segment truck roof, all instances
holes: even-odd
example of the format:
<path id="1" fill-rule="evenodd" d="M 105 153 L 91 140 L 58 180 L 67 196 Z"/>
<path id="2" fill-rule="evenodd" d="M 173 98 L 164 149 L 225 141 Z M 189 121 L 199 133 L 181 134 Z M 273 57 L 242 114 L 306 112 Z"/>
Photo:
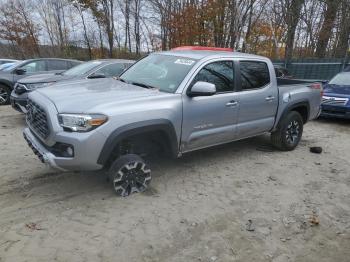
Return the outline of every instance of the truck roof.
<path id="1" fill-rule="evenodd" d="M 218 51 L 197 50 L 172 50 L 168 51 L 158 52 L 155 54 L 159 54 L 177 56 L 189 58 L 199 60 L 206 58 L 227 57 L 231 57 L 229 58 L 236 57 L 257 58 L 261 59 L 262 58 L 266 59 L 266 57 L 250 54 L 238 52 Z"/>

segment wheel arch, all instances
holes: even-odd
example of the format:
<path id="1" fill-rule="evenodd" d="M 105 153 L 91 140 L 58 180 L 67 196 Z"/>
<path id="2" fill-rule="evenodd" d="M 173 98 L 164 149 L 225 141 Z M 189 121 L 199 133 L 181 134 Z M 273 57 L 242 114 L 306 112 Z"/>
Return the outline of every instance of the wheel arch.
<path id="1" fill-rule="evenodd" d="M 163 119 L 158 120 L 152 120 L 144 121 L 136 123 L 129 124 L 118 128 L 111 133 L 108 137 L 102 149 L 97 162 L 99 164 L 105 166 L 108 162 L 113 153 L 120 142 L 127 138 L 148 133 L 153 133 L 162 134 L 159 137 L 160 140 L 165 143 L 168 148 L 169 152 L 172 157 L 178 157 L 178 140 L 177 135 L 175 129 L 173 125 L 169 120 Z"/>
<path id="2" fill-rule="evenodd" d="M 294 111 L 298 112 L 301 116 L 302 116 L 304 125 L 308 120 L 310 116 L 310 105 L 309 101 L 305 100 L 305 101 L 298 102 L 291 105 L 285 108 L 284 112 L 283 112 L 278 121 L 278 123 L 275 128 L 278 128 L 282 120 L 286 117 L 289 112 Z"/>
<path id="3" fill-rule="evenodd" d="M 12 90 L 13 88 L 13 84 L 9 81 L 2 79 L 0 79 L 0 85 L 2 85 L 8 87 Z"/>

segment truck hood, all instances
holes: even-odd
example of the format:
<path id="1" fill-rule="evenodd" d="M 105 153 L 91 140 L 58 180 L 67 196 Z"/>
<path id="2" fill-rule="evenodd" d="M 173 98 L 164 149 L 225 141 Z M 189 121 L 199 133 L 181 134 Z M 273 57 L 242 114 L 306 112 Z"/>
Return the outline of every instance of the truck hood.
<path id="1" fill-rule="evenodd" d="M 70 81 L 57 83 L 49 87 L 38 89 L 30 94 L 29 98 L 37 92 L 46 97 L 54 103 L 59 113 L 103 113 L 112 107 L 139 102 L 141 100 L 148 100 L 154 97 L 170 96 L 171 94 L 144 88 L 129 84 L 124 83 L 114 79 L 109 78 L 105 79 L 95 79 Z"/>
<path id="2" fill-rule="evenodd" d="M 51 73 L 47 74 L 41 74 L 30 76 L 24 78 L 17 82 L 23 84 L 42 83 L 48 83 L 60 81 L 65 80 L 69 80 L 74 78 L 75 76 L 56 75 L 55 73 Z"/>

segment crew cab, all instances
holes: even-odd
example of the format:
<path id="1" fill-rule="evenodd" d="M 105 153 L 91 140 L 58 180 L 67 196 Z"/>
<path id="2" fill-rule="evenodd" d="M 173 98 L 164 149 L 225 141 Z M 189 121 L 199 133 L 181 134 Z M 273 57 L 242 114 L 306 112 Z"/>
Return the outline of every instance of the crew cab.
<path id="1" fill-rule="evenodd" d="M 144 191 L 149 185 L 151 178 L 151 169 L 145 159 L 148 155 L 156 153 L 177 157 L 185 153 L 270 132 L 273 145 L 283 151 L 292 150 L 297 146 L 302 136 L 304 123 L 317 117 L 320 111 L 322 86 L 290 79 L 276 80 L 274 67 L 269 58 L 212 48 L 197 50 L 185 48 L 151 54 L 137 62 L 121 75 L 118 80 L 111 79 L 83 80 L 74 83 L 75 89 L 69 83 L 57 84 L 30 93 L 28 101 L 27 126 L 24 131 L 24 137 L 41 161 L 61 170 L 96 170 L 105 169 L 108 173 L 114 189 L 118 195 L 126 196 L 134 192 Z"/>

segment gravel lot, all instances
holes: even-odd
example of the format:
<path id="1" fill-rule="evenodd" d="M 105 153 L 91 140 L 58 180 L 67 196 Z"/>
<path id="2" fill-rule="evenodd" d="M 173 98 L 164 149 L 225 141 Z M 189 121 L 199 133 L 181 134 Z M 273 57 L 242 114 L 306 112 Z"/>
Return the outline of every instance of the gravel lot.
<path id="1" fill-rule="evenodd" d="M 190 154 L 178 160 L 164 160 L 153 164 L 153 174 L 152 189 L 142 194 L 135 194 L 127 198 L 116 198 L 103 173 L 60 173 L 49 169 L 40 163 L 25 143 L 21 133 L 25 124 L 23 116 L 15 112 L 8 106 L 1 106 L 0 113 L 0 261 L 180 261 L 245 261 L 312 261 L 350 261 L 350 122 L 318 120 L 306 125 L 301 145 L 294 152 L 281 152 L 270 149 L 268 135 Z M 309 146 L 320 145 L 325 150 L 321 155 L 309 153 Z"/>

